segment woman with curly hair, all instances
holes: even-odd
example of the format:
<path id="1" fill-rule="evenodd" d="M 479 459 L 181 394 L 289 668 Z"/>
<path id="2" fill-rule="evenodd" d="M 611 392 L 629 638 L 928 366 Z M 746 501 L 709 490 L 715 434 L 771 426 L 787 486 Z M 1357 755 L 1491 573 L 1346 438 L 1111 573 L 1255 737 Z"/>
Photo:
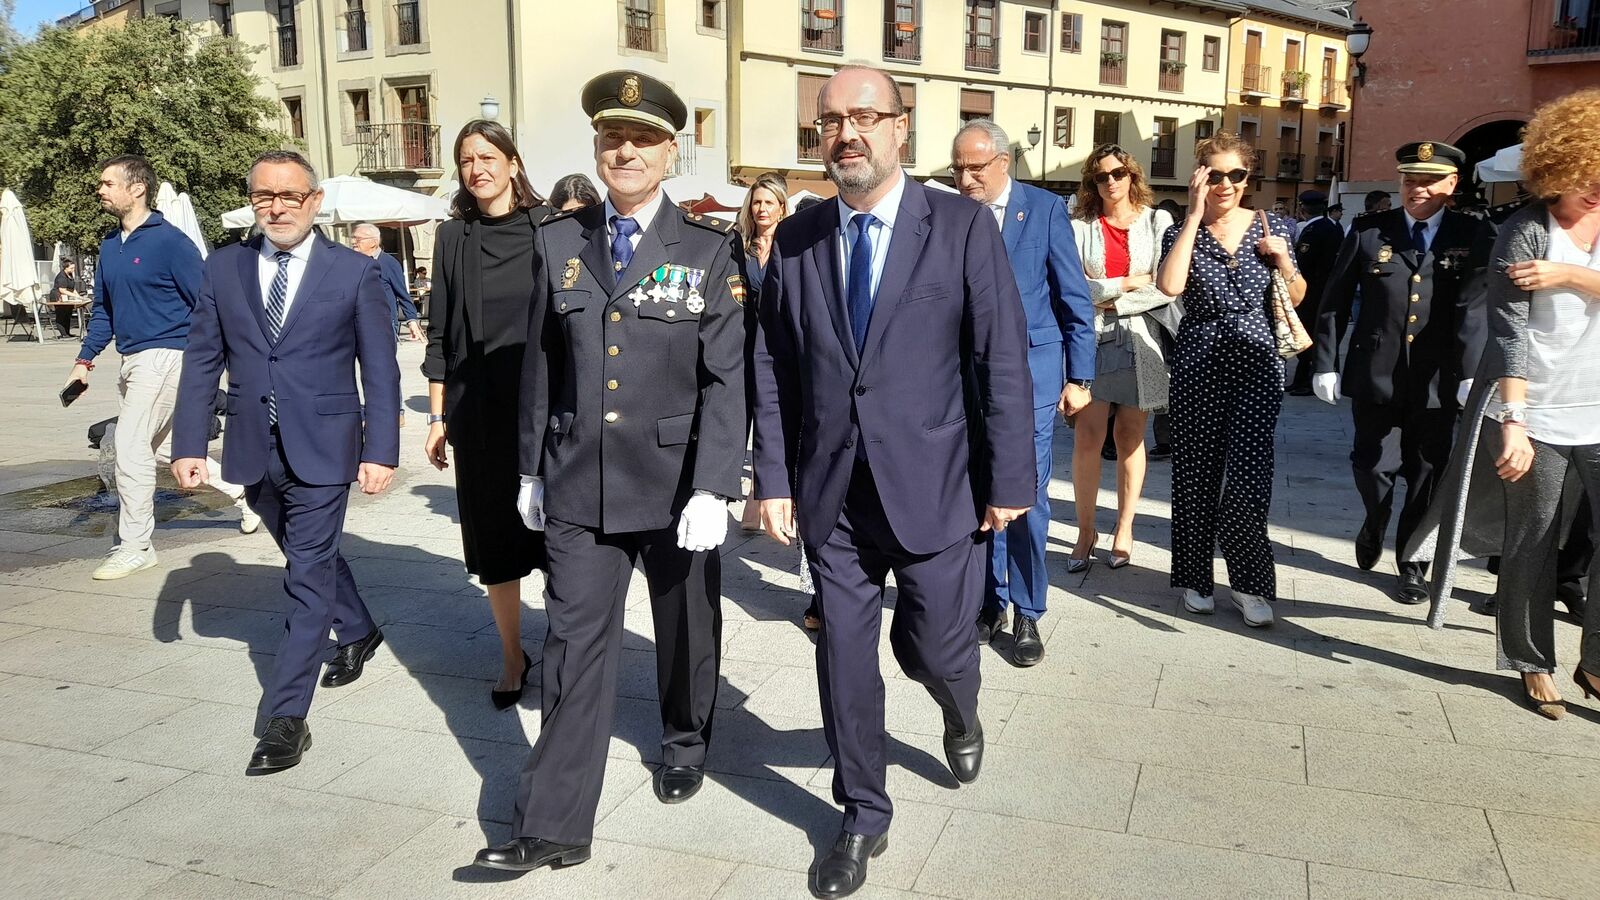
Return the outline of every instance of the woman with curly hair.
<path id="1" fill-rule="evenodd" d="M 1582 498 L 1564 487 L 1574 473 L 1592 513 L 1600 510 L 1600 196 L 1600 89 L 1589 89 L 1555 100 L 1538 109 L 1524 132 L 1522 171 L 1524 184 L 1536 199 L 1506 222 L 1496 241 L 1488 276 L 1490 340 L 1478 372 L 1463 431 L 1459 469 L 1472 473 L 1469 496 L 1456 495 L 1441 512 L 1447 531 L 1434 553 L 1440 569 L 1433 625 L 1437 626 L 1453 580 L 1456 543 L 1473 556 L 1501 555 L 1496 601 L 1498 668 L 1522 675 L 1525 704 L 1545 718 L 1559 719 L 1566 711 L 1552 676 L 1556 666 L 1553 616 L 1559 539 Z M 1575 682 L 1586 696 L 1600 697 L 1600 604 L 1587 604 Z M 1456 515 L 1463 501 L 1468 514 Z"/>

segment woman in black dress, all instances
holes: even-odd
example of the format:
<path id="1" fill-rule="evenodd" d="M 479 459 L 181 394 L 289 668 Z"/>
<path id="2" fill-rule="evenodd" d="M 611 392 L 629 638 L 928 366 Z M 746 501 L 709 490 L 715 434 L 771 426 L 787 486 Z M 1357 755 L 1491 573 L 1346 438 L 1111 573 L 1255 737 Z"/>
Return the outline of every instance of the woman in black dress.
<path id="1" fill-rule="evenodd" d="M 509 131 L 492 121 L 476 120 L 464 126 L 453 145 L 461 184 L 453 202 L 452 217 L 437 230 L 434 268 L 434 309 L 429 319 L 429 342 L 423 372 L 429 380 L 430 425 L 424 449 L 431 464 L 441 470 L 448 466 L 446 442 L 455 449 L 458 503 L 466 569 L 486 587 L 503 650 L 503 670 L 491 696 L 496 709 L 505 709 L 519 702 L 531 663 L 520 642 L 521 580 L 535 568 L 546 567 L 543 534 L 526 529 L 515 507 L 519 484 L 517 441 L 518 394 L 534 284 L 534 229 L 550 212 L 528 180 Z"/>

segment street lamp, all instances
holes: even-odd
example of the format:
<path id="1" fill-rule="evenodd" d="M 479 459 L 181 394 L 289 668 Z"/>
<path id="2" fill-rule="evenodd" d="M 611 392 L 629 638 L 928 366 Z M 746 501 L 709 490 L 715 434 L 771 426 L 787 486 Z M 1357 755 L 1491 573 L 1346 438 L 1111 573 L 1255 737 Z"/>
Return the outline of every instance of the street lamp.
<path id="1" fill-rule="evenodd" d="M 480 112 L 483 119 L 492 121 L 497 119 L 500 109 L 499 101 L 495 99 L 492 94 L 486 94 L 480 103 Z"/>
<path id="2" fill-rule="evenodd" d="M 1374 29 L 1363 20 L 1357 20 L 1347 38 L 1347 50 L 1355 61 L 1355 82 L 1359 85 L 1364 86 L 1366 77 L 1366 66 L 1361 60 L 1369 49 Z"/>
<path id="3" fill-rule="evenodd" d="M 1039 126 L 1035 123 L 1026 134 L 1030 149 L 1037 147 L 1042 138 L 1042 133 Z"/>

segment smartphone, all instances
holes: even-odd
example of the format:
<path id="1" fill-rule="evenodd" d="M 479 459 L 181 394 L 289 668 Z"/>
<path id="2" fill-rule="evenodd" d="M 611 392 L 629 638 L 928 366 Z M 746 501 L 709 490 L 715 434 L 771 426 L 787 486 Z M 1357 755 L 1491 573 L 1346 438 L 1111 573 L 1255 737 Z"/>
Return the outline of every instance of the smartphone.
<path id="1" fill-rule="evenodd" d="M 88 389 L 87 383 L 77 380 L 73 380 L 61 390 L 59 394 L 60 402 L 64 408 L 69 406 L 82 394 Z"/>

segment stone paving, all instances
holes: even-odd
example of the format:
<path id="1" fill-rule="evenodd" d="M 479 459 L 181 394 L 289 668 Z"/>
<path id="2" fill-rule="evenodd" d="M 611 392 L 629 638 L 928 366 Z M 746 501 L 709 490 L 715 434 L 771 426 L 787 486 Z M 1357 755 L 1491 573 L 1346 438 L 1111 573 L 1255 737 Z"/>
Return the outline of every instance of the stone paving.
<path id="1" fill-rule="evenodd" d="M 462 570 L 451 477 L 423 464 L 421 345 L 399 348 L 410 410 L 402 471 L 386 496 L 352 500 L 344 550 L 389 640 L 356 685 L 319 692 L 311 719 L 317 742 L 299 767 L 268 779 L 243 777 L 259 680 L 281 631 L 281 559 L 266 534 L 239 535 L 234 512 L 198 494 L 157 530 L 161 567 L 115 583 L 89 580 L 115 516 L 102 508 L 46 508 L 52 485 L 94 473 L 83 429 L 115 412 L 114 358 L 94 373 L 93 389 L 68 412 L 54 400 L 74 347 L 0 344 L 8 401 L 0 420 L 0 861 L 0 895 L 20 897 L 642 897 L 806 897 L 805 872 L 838 828 L 812 664 L 794 553 L 734 528 L 725 550 L 725 677 L 707 787 L 686 806 L 659 805 L 648 782 L 659 753 L 650 616 L 640 578 L 630 594 L 621 691 L 592 863 L 508 880 L 467 866 L 476 848 L 507 836 L 514 777 L 539 726 L 537 682 L 516 712 L 494 713 L 487 696 L 498 647 L 484 593 Z M 1571 715 L 1550 724 L 1518 705 L 1516 681 L 1494 672 L 1491 622 L 1457 606 L 1441 632 L 1423 626 L 1424 609 L 1392 603 L 1393 558 L 1369 574 L 1354 568 L 1351 541 L 1360 513 L 1347 468 L 1348 411 L 1288 397 L 1282 420 L 1273 520 L 1281 597 L 1272 629 L 1248 630 L 1221 592 L 1215 617 L 1185 615 L 1167 585 L 1169 466 L 1152 463 L 1132 567 L 1067 576 L 1064 563 L 1074 535 L 1070 484 L 1056 478 L 1046 661 L 1032 670 L 1011 667 L 1004 640 L 984 650 L 981 707 L 989 742 L 982 778 L 960 788 L 942 763 L 938 710 L 921 689 L 900 675 L 884 642 L 895 837 L 860 897 L 1445 898 L 1600 897 L 1600 705 L 1583 703 L 1562 674 Z M 537 584 L 526 590 L 525 645 L 537 661 L 544 622 Z M 1566 667 L 1577 654 L 1577 627 L 1563 620 L 1557 634 Z M 1113 495 L 1108 465 L 1100 521 L 1108 547 Z M 1493 589 L 1486 571 L 1471 567 L 1464 596 Z M 1072 432 L 1061 430 L 1056 471 L 1067 472 Z"/>

